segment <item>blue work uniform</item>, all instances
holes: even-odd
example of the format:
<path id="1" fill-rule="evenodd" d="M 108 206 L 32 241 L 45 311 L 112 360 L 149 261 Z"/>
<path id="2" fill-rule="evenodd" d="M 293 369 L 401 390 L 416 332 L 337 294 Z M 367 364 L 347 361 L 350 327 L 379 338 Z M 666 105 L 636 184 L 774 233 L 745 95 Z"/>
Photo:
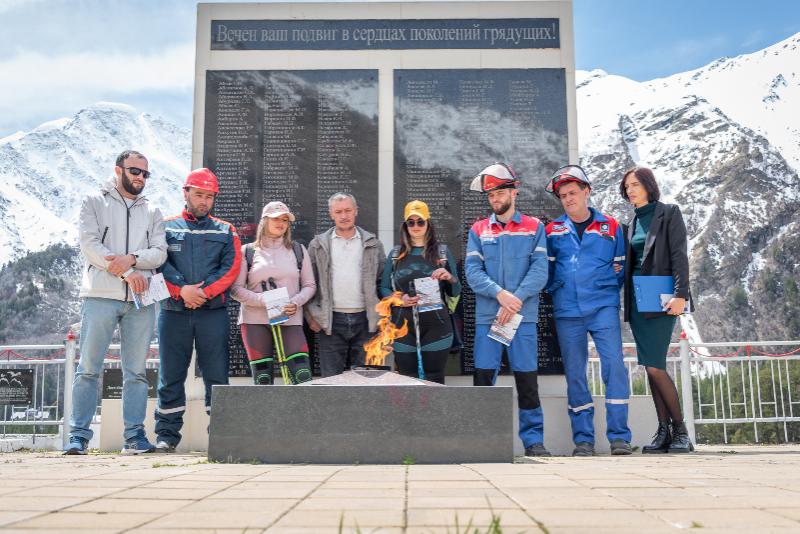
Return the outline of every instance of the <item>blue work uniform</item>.
<path id="1" fill-rule="evenodd" d="M 619 315 L 620 297 L 619 292 L 624 280 L 625 244 L 621 225 L 614 219 L 590 207 L 592 219 L 581 237 L 566 213 L 546 226 L 549 267 L 549 279 L 547 290 L 553 297 L 555 322 L 567 380 L 568 409 L 575 443 L 594 443 L 594 403 L 588 387 L 586 370 L 588 358 L 588 334 L 591 334 L 600 358 L 602 378 L 606 388 L 606 412 L 608 441 L 620 439 L 630 443 L 631 433 L 627 425 L 630 390 L 627 371 L 623 359 Z M 617 274 L 613 267 L 615 263 L 624 267 Z"/>
<path id="2" fill-rule="evenodd" d="M 544 226 L 538 219 L 517 212 L 504 226 L 493 215 L 474 224 L 469 232 L 465 262 L 466 279 L 476 296 L 474 354 L 474 384 L 480 386 L 493 385 L 499 372 L 504 345 L 487 336 L 500 307 L 496 295 L 506 289 L 522 301 L 522 321 L 507 351 L 517 388 L 519 415 L 519 435 L 526 449 L 535 443 L 543 443 L 543 414 L 538 393 L 538 347 L 537 330 L 539 294 L 546 284 L 548 272 Z"/>

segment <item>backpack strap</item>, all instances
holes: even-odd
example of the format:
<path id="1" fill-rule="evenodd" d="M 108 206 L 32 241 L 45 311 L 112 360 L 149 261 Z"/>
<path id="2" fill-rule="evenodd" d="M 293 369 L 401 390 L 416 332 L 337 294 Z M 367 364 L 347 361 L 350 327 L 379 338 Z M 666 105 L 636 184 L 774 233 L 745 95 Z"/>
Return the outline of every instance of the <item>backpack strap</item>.
<path id="1" fill-rule="evenodd" d="M 397 291 L 394 277 L 394 273 L 396 266 L 400 254 L 401 246 L 397 245 L 391 249 L 390 253 L 390 257 L 392 261 L 392 270 L 390 279 L 393 291 Z"/>
<path id="2" fill-rule="evenodd" d="M 250 243 L 245 245 L 245 258 L 247 266 L 247 275 L 249 279 L 249 273 L 252 268 L 254 261 L 255 247 L 255 243 Z M 262 280 L 261 287 L 263 292 L 267 291 L 266 283 Z"/>
<path id="3" fill-rule="evenodd" d="M 296 263 L 298 271 L 298 273 L 301 272 L 304 255 L 303 247 L 300 243 L 296 241 L 292 241 L 292 246 L 294 254 L 296 259 Z"/>
<path id="4" fill-rule="evenodd" d="M 448 249 L 447 245 L 443 243 L 438 243 L 438 259 L 440 267 L 445 267 L 447 263 L 448 259 Z"/>

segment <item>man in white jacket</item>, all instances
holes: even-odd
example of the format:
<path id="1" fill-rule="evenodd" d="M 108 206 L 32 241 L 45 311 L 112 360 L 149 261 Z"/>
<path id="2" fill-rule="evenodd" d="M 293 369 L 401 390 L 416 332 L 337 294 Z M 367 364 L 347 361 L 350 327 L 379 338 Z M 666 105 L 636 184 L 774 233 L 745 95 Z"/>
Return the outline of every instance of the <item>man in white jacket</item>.
<path id="1" fill-rule="evenodd" d="M 147 159 L 139 152 L 128 150 L 117 156 L 114 180 L 104 185 L 98 193 L 89 196 L 83 201 L 80 212 L 80 248 L 85 261 L 80 295 L 83 299 L 81 316 L 80 359 L 72 387 L 73 395 L 70 440 L 63 453 L 71 455 L 86 454 L 88 443 L 93 434 L 90 424 L 97 407 L 98 379 L 103 368 L 103 362 L 115 329 L 119 327 L 123 376 L 122 396 L 125 445 L 122 454 L 137 454 L 154 451 L 154 445 L 147 440 L 143 424 L 146 411 L 148 385 L 145 369 L 145 362 L 154 328 L 156 309 L 155 303 L 138 309 L 133 300 L 133 293 L 140 293 L 148 288 L 148 279 L 165 260 L 167 247 L 162 214 L 141 195 L 150 174 Z"/>

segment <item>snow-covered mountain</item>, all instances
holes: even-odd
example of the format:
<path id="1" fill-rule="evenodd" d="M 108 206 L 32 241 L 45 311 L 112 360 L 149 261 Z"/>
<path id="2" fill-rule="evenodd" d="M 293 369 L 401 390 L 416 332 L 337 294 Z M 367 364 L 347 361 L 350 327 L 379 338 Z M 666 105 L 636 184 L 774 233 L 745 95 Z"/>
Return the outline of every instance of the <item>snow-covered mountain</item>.
<path id="1" fill-rule="evenodd" d="M 653 168 L 666 201 L 681 205 L 690 235 L 693 291 L 698 308 L 697 318 L 705 339 L 757 336 L 772 338 L 800 336 L 800 318 L 797 282 L 800 278 L 800 178 L 800 129 L 795 125 L 800 109 L 800 33 L 760 52 L 716 61 L 701 69 L 643 83 L 598 71 L 578 72 L 577 81 L 580 157 L 595 185 L 594 202 L 626 222 L 632 213 L 619 196 L 618 188 L 623 171 L 635 163 Z"/>
<path id="2" fill-rule="evenodd" d="M 125 104 L 100 103 L 82 110 L 71 118 L 48 122 L 27 133 L 19 133 L 0 139 L 0 265 L 30 251 L 38 251 L 53 243 L 77 244 L 77 219 L 82 198 L 98 189 L 100 184 L 113 176 L 116 156 L 125 149 L 135 149 L 146 155 L 153 173 L 144 191 L 147 198 L 167 214 L 179 210 L 183 204 L 180 186 L 190 165 L 191 131 L 176 126 L 160 118 L 141 113 Z"/>

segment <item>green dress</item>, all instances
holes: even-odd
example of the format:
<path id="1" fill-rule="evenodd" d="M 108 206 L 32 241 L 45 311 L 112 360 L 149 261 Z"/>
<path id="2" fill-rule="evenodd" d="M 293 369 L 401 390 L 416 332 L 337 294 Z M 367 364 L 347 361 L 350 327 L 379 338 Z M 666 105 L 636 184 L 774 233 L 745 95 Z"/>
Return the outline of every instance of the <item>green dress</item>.
<path id="1" fill-rule="evenodd" d="M 636 344 L 638 361 L 640 365 L 666 370 L 666 357 L 677 317 L 667 315 L 648 318 L 637 310 L 635 295 L 630 300 L 631 311 L 630 318 L 630 327 Z M 645 243 L 648 231 L 653 218 L 656 202 L 651 202 L 646 205 L 635 209 L 636 215 L 636 221 L 631 243 L 634 263 L 633 268 L 633 276 L 640 275 L 643 261 Z"/>

